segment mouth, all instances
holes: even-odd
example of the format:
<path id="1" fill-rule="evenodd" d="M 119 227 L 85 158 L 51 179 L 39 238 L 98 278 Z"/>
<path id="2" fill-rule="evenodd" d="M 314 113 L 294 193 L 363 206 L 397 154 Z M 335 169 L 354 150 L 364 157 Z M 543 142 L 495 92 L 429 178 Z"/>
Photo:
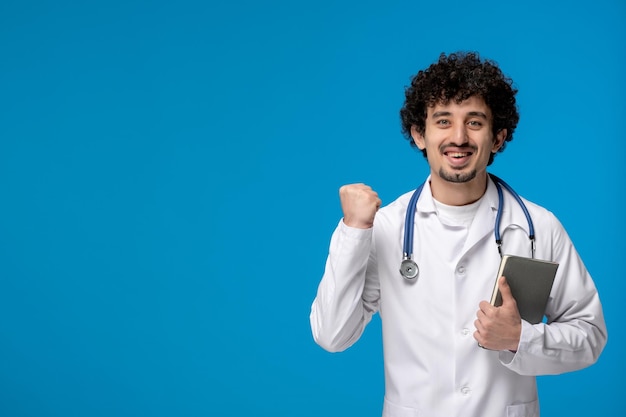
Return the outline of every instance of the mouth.
<path id="1" fill-rule="evenodd" d="M 461 151 L 457 150 L 448 150 L 443 152 L 443 154 L 446 159 L 451 167 L 456 168 L 463 168 L 469 163 L 474 152 L 470 150 L 465 150 Z"/>
<path id="2" fill-rule="evenodd" d="M 444 152 L 444 156 L 445 155 L 451 158 L 458 159 L 468 157 L 472 155 L 472 152 Z"/>

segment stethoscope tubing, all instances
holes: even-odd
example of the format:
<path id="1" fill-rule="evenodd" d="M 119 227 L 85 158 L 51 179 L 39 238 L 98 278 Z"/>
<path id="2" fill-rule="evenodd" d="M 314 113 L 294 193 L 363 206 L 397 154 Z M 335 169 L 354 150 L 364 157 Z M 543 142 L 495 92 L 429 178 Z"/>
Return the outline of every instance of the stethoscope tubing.
<path id="1" fill-rule="evenodd" d="M 401 275 L 407 280 L 411 282 L 415 281 L 419 272 L 419 269 L 416 263 L 412 258 L 413 254 L 413 243 L 415 219 L 416 205 L 425 183 L 422 183 L 414 192 L 407 207 L 407 211 L 405 217 L 405 227 L 403 243 L 403 256 L 400 269 Z M 523 212 L 528 223 L 529 231 L 529 239 L 531 243 L 531 257 L 534 258 L 535 246 L 535 237 L 533 221 L 527 208 L 520 196 L 504 181 L 493 174 L 489 174 L 495 185 L 498 193 L 498 208 L 496 214 L 494 229 L 494 235 L 499 254 L 502 256 L 502 240 L 500 231 L 502 212 L 504 201 L 502 186 L 512 195 L 519 205 Z"/>
<path id="2" fill-rule="evenodd" d="M 413 246 L 414 220 L 417 202 L 421 193 L 425 183 L 423 183 L 417 188 L 408 204 L 407 210 L 405 218 L 405 232 L 404 237 L 403 252 L 404 258 L 410 259 L 412 254 Z"/>
<path id="3" fill-rule="evenodd" d="M 493 174 L 489 174 L 494 181 L 498 189 L 499 201 L 499 205 L 498 212 L 496 220 L 496 226 L 494 231 L 496 239 L 497 240 L 501 241 L 500 231 L 499 229 L 501 217 L 501 210 L 500 208 L 503 204 L 502 189 L 498 186 L 500 185 L 506 189 L 515 199 L 518 203 L 523 212 L 527 220 L 529 228 L 529 239 L 534 240 L 535 236 L 534 229 L 534 225 L 530 215 L 526 206 L 519 195 L 514 191 L 512 187 L 503 180 Z"/>

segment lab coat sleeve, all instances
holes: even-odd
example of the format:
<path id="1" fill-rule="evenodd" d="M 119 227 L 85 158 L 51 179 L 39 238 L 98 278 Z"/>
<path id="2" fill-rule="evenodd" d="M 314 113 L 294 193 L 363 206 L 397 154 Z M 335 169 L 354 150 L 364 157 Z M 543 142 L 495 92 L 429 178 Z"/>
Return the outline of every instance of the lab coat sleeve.
<path id="1" fill-rule="evenodd" d="M 342 220 L 332 235 L 329 252 L 323 277 L 319 285 L 317 295 L 312 305 L 310 316 L 310 322 L 314 340 L 322 347 L 331 352 L 343 351 L 356 342 L 378 308 L 380 294 L 375 256 L 373 249 L 373 229 L 359 229 L 346 226 Z"/>
<path id="2" fill-rule="evenodd" d="M 554 216 L 550 214 L 550 219 L 553 259 L 560 263 L 546 311 L 547 323 L 531 324 L 522 320 L 521 339 L 516 353 L 500 352 L 500 360 L 505 366 L 521 375 L 536 375 L 559 374 L 584 368 L 596 362 L 607 341 L 607 331 L 599 296 L 591 277 L 561 224 Z"/>

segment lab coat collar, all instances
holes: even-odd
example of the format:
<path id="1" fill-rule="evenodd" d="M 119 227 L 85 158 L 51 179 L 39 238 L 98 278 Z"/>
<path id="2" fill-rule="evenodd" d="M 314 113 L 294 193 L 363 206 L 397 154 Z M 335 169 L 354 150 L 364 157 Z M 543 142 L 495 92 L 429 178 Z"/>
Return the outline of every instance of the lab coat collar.
<path id="1" fill-rule="evenodd" d="M 436 213 L 436 207 L 432 195 L 431 182 L 430 184 L 431 176 L 429 175 L 426 180 L 416 207 L 418 213 L 428 214 L 429 213 Z M 487 189 L 482 198 L 481 207 L 485 206 L 485 199 L 487 202 L 487 206 L 492 208 L 495 213 L 498 207 L 498 196 L 496 187 L 489 176 Z"/>
<path id="2" fill-rule="evenodd" d="M 496 186 L 492 179 L 488 177 L 487 189 L 481 200 L 478 210 L 470 228 L 463 253 L 469 249 L 488 234 L 494 234 L 495 221 L 498 209 L 498 194 Z M 500 229 L 501 235 L 509 226 L 514 225 L 522 229 L 528 234 L 528 227 L 525 216 L 515 200 L 509 196 L 509 193 L 503 187 L 504 199 Z M 425 183 L 416 207 L 417 214 L 428 215 L 437 212 L 432 194 L 430 183 L 431 176 L 428 176 Z M 421 216 L 416 216 L 416 220 Z"/>
<path id="3" fill-rule="evenodd" d="M 500 231 L 502 235 L 507 227 L 514 226 L 525 231 L 528 236 L 529 232 L 529 226 L 525 215 L 519 204 L 509 192 L 503 187 L 502 187 L 504 207 L 501 208 L 502 216 L 501 214 Z M 495 223 L 495 217 L 499 208 L 498 205 L 498 194 L 496 186 L 491 177 L 489 177 L 487 190 L 485 196 L 489 201 L 489 205 L 492 209 L 494 222 L 491 226 L 492 230 Z"/>
<path id="4" fill-rule="evenodd" d="M 495 236 L 495 223 L 498 210 L 501 210 L 500 233 L 503 244 L 506 229 L 513 228 L 518 228 L 524 230 L 528 236 L 529 230 L 527 222 L 522 210 L 517 202 L 504 187 L 502 187 L 503 197 L 503 207 L 499 207 L 497 188 L 493 180 L 489 177 L 486 191 L 483 197 L 475 217 L 470 227 L 467 239 L 464 246 L 462 253 L 466 253 L 482 240 L 487 238 L 493 241 L 494 247 L 496 247 Z"/>
<path id="5" fill-rule="evenodd" d="M 429 214 L 430 213 L 436 213 L 436 209 L 433 197 L 432 196 L 431 184 L 430 183 L 431 176 L 429 175 L 424 183 L 423 188 L 417 203 L 416 208 L 417 213 Z"/>

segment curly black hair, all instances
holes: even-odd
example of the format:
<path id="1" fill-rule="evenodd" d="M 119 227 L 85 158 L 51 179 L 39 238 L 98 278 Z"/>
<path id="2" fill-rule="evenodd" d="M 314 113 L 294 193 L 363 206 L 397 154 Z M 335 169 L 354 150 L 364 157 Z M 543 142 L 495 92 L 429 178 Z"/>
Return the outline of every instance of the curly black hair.
<path id="1" fill-rule="evenodd" d="M 477 52 L 456 52 L 449 55 L 441 54 L 438 61 L 425 70 L 421 70 L 412 78 L 410 86 L 405 89 L 405 101 L 400 113 L 403 134 L 409 141 L 412 147 L 416 147 L 411 134 L 411 127 L 415 126 L 419 134 L 424 134 L 428 107 L 441 103 L 446 104 L 451 100 L 459 103 L 473 96 L 481 97 L 493 113 L 492 130 L 495 135 L 503 129 L 507 130 L 507 135 L 499 152 L 503 151 L 507 142 L 512 140 L 514 131 L 519 120 L 519 115 L 515 98 L 517 91 L 513 86 L 512 80 L 504 75 L 496 63 L 490 60 L 482 60 Z M 495 155 L 491 154 L 488 164 L 492 163 Z M 426 157 L 426 151 L 422 150 L 424 157 Z"/>

